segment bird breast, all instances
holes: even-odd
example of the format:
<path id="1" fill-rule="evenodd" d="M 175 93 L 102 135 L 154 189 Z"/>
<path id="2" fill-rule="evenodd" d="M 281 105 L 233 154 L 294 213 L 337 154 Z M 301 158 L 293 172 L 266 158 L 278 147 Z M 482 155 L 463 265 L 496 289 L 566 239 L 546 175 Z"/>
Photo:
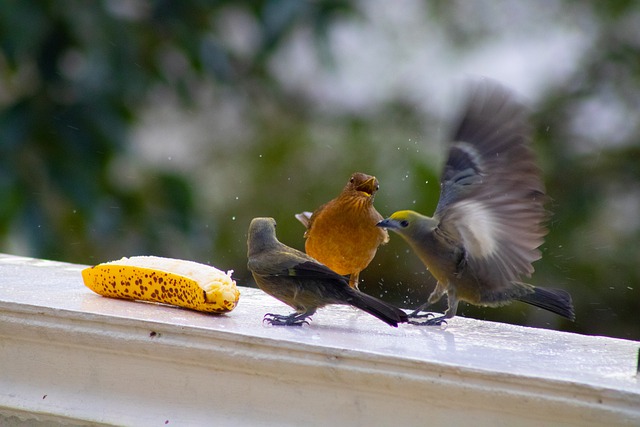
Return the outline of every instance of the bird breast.
<path id="1" fill-rule="evenodd" d="M 373 207 L 370 198 L 366 197 L 337 198 L 330 206 L 326 206 L 313 220 L 307 238 L 305 246 L 308 254 L 324 263 L 339 274 L 350 274 L 363 269 L 367 266 L 374 256 L 378 246 L 388 240 L 387 231 L 375 226 L 383 218 Z"/>

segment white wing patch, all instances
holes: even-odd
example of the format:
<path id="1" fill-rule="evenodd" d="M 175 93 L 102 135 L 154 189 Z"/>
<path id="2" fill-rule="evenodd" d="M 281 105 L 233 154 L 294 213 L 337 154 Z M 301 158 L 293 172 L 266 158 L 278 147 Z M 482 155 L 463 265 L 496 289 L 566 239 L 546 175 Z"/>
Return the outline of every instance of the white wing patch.
<path id="1" fill-rule="evenodd" d="M 475 146 L 467 142 L 461 141 L 456 141 L 452 146 L 457 148 L 464 152 L 468 155 L 474 164 L 481 168 L 482 168 L 483 164 L 483 159 L 481 154 Z"/>
<path id="2" fill-rule="evenodd" d="M 475 200 L 466 200 L 456 203 L 455 208 L 457 219 L 455 223 L 462 238 L 464 247 L 469 254 L 473 257 L 480 258 L 485 258 L 490 256 L 496 251 L 498 244 L 498 239 L 499 225 L 496 221 L 491 209 L 482 202 Z"/>

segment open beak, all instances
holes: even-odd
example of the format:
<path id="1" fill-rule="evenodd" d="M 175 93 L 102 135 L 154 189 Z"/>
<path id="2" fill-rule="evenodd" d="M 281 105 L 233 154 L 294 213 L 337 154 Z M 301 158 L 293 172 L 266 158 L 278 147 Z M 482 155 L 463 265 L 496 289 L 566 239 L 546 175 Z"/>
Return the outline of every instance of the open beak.
<path id="1" fill-rule="evenodd" d="M 376 192 L 378 190 L 379 186 L 377 179 L 375 177 L 371 177 L 356 187 L 357 191 L 366 193 L 369 197 L 373 196 Z"/>

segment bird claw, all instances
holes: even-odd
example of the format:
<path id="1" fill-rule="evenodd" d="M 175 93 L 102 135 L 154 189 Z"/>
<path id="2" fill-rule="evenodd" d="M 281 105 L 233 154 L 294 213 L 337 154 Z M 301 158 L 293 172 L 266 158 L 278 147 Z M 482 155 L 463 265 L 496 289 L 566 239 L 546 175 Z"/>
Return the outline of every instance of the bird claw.
<path id="1" fill-rule="evenodd" d="M 309 325 L 309 323 L 306 319 L 306 317 L 301 317 L 295 313 L 291 315 L 282 315 L 271 313 L 266 313 L 263 318 L 263 323 L 266 322 L 270 325 L 279 326 L 300 326 Z"/>
<path id="2" fill-rule="evenodd" d="M 434 313 L 426 312 L 421 312 L 421 307 L 416 310 L 408 315 L 409 320 L 407 323 L 415 325 L 426 326 L 438 326 L 447 325 L 446 316 L 435 317 Z M 423 319 L 421 320 L 410 320 L 412 319 Z"/>
<path id="3" fill-rule="evenodd" d="M 409 317 L 412 318 L 423 318 L 427 317 L 427 318 L 426 320 L 422 322 L 413 320 L 409 320 L 407 323 L 411 325 L 426 326 L 439 326 L 446 325 L 447 323 L 444 316 L 439 317 L 435 317 L 431 319 L 428 318 L 429 316 L 422 316 L 418 317 Z"/>
<path id="4" fill-rule="evenodd" d="M 409 317 L 409 319 L 426 319 L 422 321 L 410 320 L 407 323 L 414 325 L 425 326 L 436 326 L 447 325 L 447 322 L 445 316 L 436 317 L 431 313 L 427 313 L 422 315 L 414 314 L 412 313 Z"/>
<path id="5" fill-rule="evenodd" d="M 409 318 L 417 319 L 434 317 L 434 314 L 430 313 L 418 314 L 421 313 L 417 310 L 408 315 Z"/>

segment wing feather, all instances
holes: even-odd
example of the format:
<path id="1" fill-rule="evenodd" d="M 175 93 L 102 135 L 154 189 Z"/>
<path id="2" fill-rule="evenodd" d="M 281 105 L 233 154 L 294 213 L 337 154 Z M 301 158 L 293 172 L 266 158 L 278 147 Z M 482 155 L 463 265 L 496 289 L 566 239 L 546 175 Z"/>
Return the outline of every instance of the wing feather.
<path id="1" fill-rule="evenodd" d="M 523 275 L 530 276 L 534 269 L 532 263 L 541 257 L 538 247 L 542 244 L 547 231 L 543 224 L 549 215 L 544 206 L 546 195 L 534 154 L 531 148 L 531 132 L 527 121 L 528 111 L 514 96 L 510 91 L 494 82 L 484 80 L 477 84 L 468 100 L 461 120 L 453 135 L 448 157 L 441 179 L 441 196 L 434 216 L 439 222 L 439 227 L 446 233 L 461 241 L 467 254 L 467 265 L 481 281 L 494 290 L 504 289 Z"/>

